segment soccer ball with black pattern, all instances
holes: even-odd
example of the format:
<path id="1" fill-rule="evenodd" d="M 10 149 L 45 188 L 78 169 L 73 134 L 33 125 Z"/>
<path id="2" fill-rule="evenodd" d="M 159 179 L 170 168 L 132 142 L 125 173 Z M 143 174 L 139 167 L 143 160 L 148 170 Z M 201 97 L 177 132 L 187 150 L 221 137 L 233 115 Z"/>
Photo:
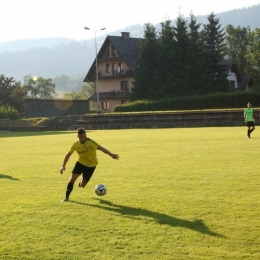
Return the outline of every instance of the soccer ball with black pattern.
<path id="1" fill-rule="evenodd" d="M 103 196 L 107 193 L 107 189 L 105 185 L 103 184 L 99 184 L 95 187 L 95 191 L 96 195 L 101 196 Z"/>

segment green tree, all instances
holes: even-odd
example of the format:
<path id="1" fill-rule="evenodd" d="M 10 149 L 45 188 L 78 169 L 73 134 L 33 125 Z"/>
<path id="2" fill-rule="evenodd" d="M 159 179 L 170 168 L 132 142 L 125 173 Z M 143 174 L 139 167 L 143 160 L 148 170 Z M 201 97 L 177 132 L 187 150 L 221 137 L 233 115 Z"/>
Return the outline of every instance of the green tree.
<path id="1" fill-rule="evenodd" d="M 144 38 L 139 40 L 138 47 L 139 51 L 137 60 L 134 67 L 135 71 L 135 75 L 133 85 L 134 86 L 130 95 L 131 100 L 148 99 L 153 98 L 154 92 L 156 85 L 153 79 L 154 74 L 158 67 L 157 62 L 158 50 L 158 46 L 156 32 L 156 28 L 150 23 L 145 24 L 144 34 Z"/>
<path id="2" fill-rule="evenodd" d="M 20 114 L 24 113 L 26 109 L 25 101 L 27 94 L 27 89 L 23 88 L 20 81 L 15 81 L 13 77 L 8 78 L 3 75 L 0 75 L 0 100 L 1 106 L 2 106 L 7 110 L 11 109 L 12 108 L 16 109 Z"/>
<path id="3" fill-rule="evenodd" d="M 189 61 L 186 70 L 186 76 L 189 80 L 192 86 L 190 94 L 200 94 L 205 87 L 209 84 L 209 80 L 207 74 L 207 70 L 205 61 L 204 52 L 200 31 L 201 23 L 197 23 L 197 20 L 193 13 L 190 13 L 190 20 L 188 24 L 188 36 L 190 41 L 189 45 L 189 49 L 187 50 L 189 55 Z"/>
<path id="4" fill-rule="evenodd" d="M 220 65 L 220 61 L 224 58 L 224 52 L 226 48 L 224 28 L 221 28 L 221 24 L 219 24 L 219 20 L 213 12 L 207 16 L 208 23 L 203 25 L 204 27 L 201 34 L 202 36 L 202 42 L 204 46 L 204 52 L 207 69 L 207 74 L 210 80 L 209 85 L 205 92 L 227 91 L 229 89 L 229 85 L 224 72 L 227 69 L 226 66 Z"/>
<path id="5" fill-rule="evenodd" d="M 242 27 L 238 26 L 235 29 L 233 25 L 227 25 L 226 28 L 226 41 L 227 43 L 225 52 L 234 60 L 239 69 L 242 74 L 245 74 L 245 72 L 247 65 L 246 53 L 247 54 L 248 39 L 250 32 L 250 28 L 248 27 Z"/>
<path id="6" fill-rule="evenodd" d="M 170 20 L 165 20 L 167 21 L 161 23 L 161 32 L 159 33 L 158 46 L 158 55 L 156 61 L 157 65 L 157 69 L 155 73 L 154 81 L 156 85 L 156 89 L 153 93 L 153 98 L 158 99 L 166 97 L 175 93 L 176 85 L 171 75 L 173 72 L 173 64 L 175 61 L 174 53 L 173 51 L 176 45 L 176 42 L 174 38 L 174 30 L 172 26 Z"/>
<path id="7" fill-rule="evenodd" d="M 170 82 L 168 93 L 169 93 L 171 97 L 176 96 L 183 96 L 191 94 L 192 92 L 193 79 L 188 76 L 189 70 L 192 69 L 191 59 L 190 55 L 191 49 L 190 50 L 191 45 L 188 33 L 188 26 L 186 21 L 180 13 L 176 21 L 176 26 L 173 26 L 174 32 L 174 48 L 172 48 L 170 52 L 174 62 L 168 65 L 171 65 L 171 72 L 169 76 Z"/>
<path id="8" fill-rule="evenodd" d="M 56 96 L 55 88 L 55 84 L 53 83 L 51 78 L 45 78 L 47 79 L 40 77 L 33 77 L 30 75 L 28 75 L 24 77 L 24 83 L 23 87 L 25 87 L 30 94 L 31 97 L 46 98 L 52 98 Z"/>
<path id="9" fill-rule="evenodd" d="M 246 60 L 247 58 L 248 65 L 246 71 L 247 73 L 251 75 L 253 79 L 255 84 L 254 85 L 260 86 L 260 28 L 257 28 L 249 34 L 249 40 L 247 49 L 247 53 L 245 56 Z"/>
<path id="10" fill-rule="evenodd" d="M 55 87 L 59 89 L 68 89 L 66 88 L 71 87 L 71 81 L 69 77 L 65 75 L 60 75 L 62 76 L 58 76 L 54 78 L 53 79 L 53 83 L 55 83 Z"/>
<path id="11" fill-rule="evenodd" d="M 70 92 L 65 92 L 63 96 L 64 98 L 79 99 L 88 99 L 94 92 L 95 91 L 94 86 L 87 83 L 83 85 L 82 84 L 81 91 L 79 92 L 75 92 L 77 91 L 73 90 Z"/>

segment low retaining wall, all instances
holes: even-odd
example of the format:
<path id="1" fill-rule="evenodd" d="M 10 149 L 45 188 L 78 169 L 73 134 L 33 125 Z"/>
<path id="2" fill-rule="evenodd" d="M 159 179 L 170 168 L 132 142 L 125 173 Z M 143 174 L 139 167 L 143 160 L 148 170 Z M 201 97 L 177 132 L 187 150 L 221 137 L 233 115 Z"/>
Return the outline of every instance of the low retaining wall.
<path id="1" fill-rule="evenodd" d="M 160 128 L 195 127 L 231 126 L 245 126 L 243 111 L 226 111 L 210 111 L 205 112 L 201 111 L 197 112 L 182 112 L 148 113 L 113 114 L 89 115 L 79 117 L 73 116 L 69 118 L 58 119 L 58 121 L 48 128 L 55 130 L 61 130 L 62 126 L 68 129 L 74 130 L 80 127 L 84 127 L 86 129 L 116 129 L 139 128 Z M 258 122 L 259 119 L 259 112 L 255 112 L 255 117 Z"/>
<path id="2" fill-rule="evenodd" d="M 81 127 L 91 130 L 92 129 L 117 129 L 140 128 L 174 128 L 197 127 L 231 126 L 245 126 L 243 111 L 244 110 L 227 111 L 223 110 L 219 111 L 210 111 L 204 112 L 202 111 L 190 112 L 144 113 L 114 114 L 86 115 L 82 116 L 61 116 L 57 117 L 50 122 L 49 125 L 42 127 L 12 127 L 12 131 L 52 131 L 75 130 Z M 260 111 L 255 111 L 255 118 L 258 122 L 260 118 Z"/>

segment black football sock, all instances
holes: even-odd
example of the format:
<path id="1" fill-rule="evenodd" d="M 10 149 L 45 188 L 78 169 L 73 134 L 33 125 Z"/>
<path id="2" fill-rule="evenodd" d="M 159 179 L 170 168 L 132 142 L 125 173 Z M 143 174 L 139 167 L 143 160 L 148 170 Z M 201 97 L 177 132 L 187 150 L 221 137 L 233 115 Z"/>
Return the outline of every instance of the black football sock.
<path id="1" fill-rule="evenodd" d="M 71 193 L 73 189 L 74 183 L 68 183 L 66 193 L 66 198 L 69 198 L 70 194 Z"/>
<path id="2" fill-rule="evenodd" d="M 253 129 L 251 129 L 250 132 L 251 133 L 255 130 Z"/>
<path id="3" fill-rule="evenodd" d="M 250 130 L 249 129 L 247 130 L 248 136 L 250 136 Z"/>

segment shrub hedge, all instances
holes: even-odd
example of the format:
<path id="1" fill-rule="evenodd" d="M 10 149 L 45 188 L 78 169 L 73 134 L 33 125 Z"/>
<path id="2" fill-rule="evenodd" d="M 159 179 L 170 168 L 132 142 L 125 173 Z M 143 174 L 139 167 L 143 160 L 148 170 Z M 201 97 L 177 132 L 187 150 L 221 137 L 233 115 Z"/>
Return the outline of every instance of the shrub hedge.
<path id="1" fill-rule="evenodd" d="M 6 119 L 11 118 L 9 119 L 14 120 L 21 119 L 23 117 L 18 111 L 12 108 L 8 110 L 5 108 L 6 107 L 0 106 L 0 119 Z"/>
<path id="2" fill-rule="evenodd" d="M 156 101 L 151 101 L 145 100 L 141 101 L 130 102 L 114 107 L 114 112 L 127 112 L 150 111 L 155 111 L 178 110 L 190 110 L 203 109 L 226 108 L 240 108 L 246 107 L 247 103 L 250 102 L 252 103 L 253 107 L 260 107 L 260 92 L 248 91 L 246 92 L 239 92 L 221 93 L 217 93 L 205 95 L 197 96 L 191 96 L 171 98 L 166 98 Z"/>

